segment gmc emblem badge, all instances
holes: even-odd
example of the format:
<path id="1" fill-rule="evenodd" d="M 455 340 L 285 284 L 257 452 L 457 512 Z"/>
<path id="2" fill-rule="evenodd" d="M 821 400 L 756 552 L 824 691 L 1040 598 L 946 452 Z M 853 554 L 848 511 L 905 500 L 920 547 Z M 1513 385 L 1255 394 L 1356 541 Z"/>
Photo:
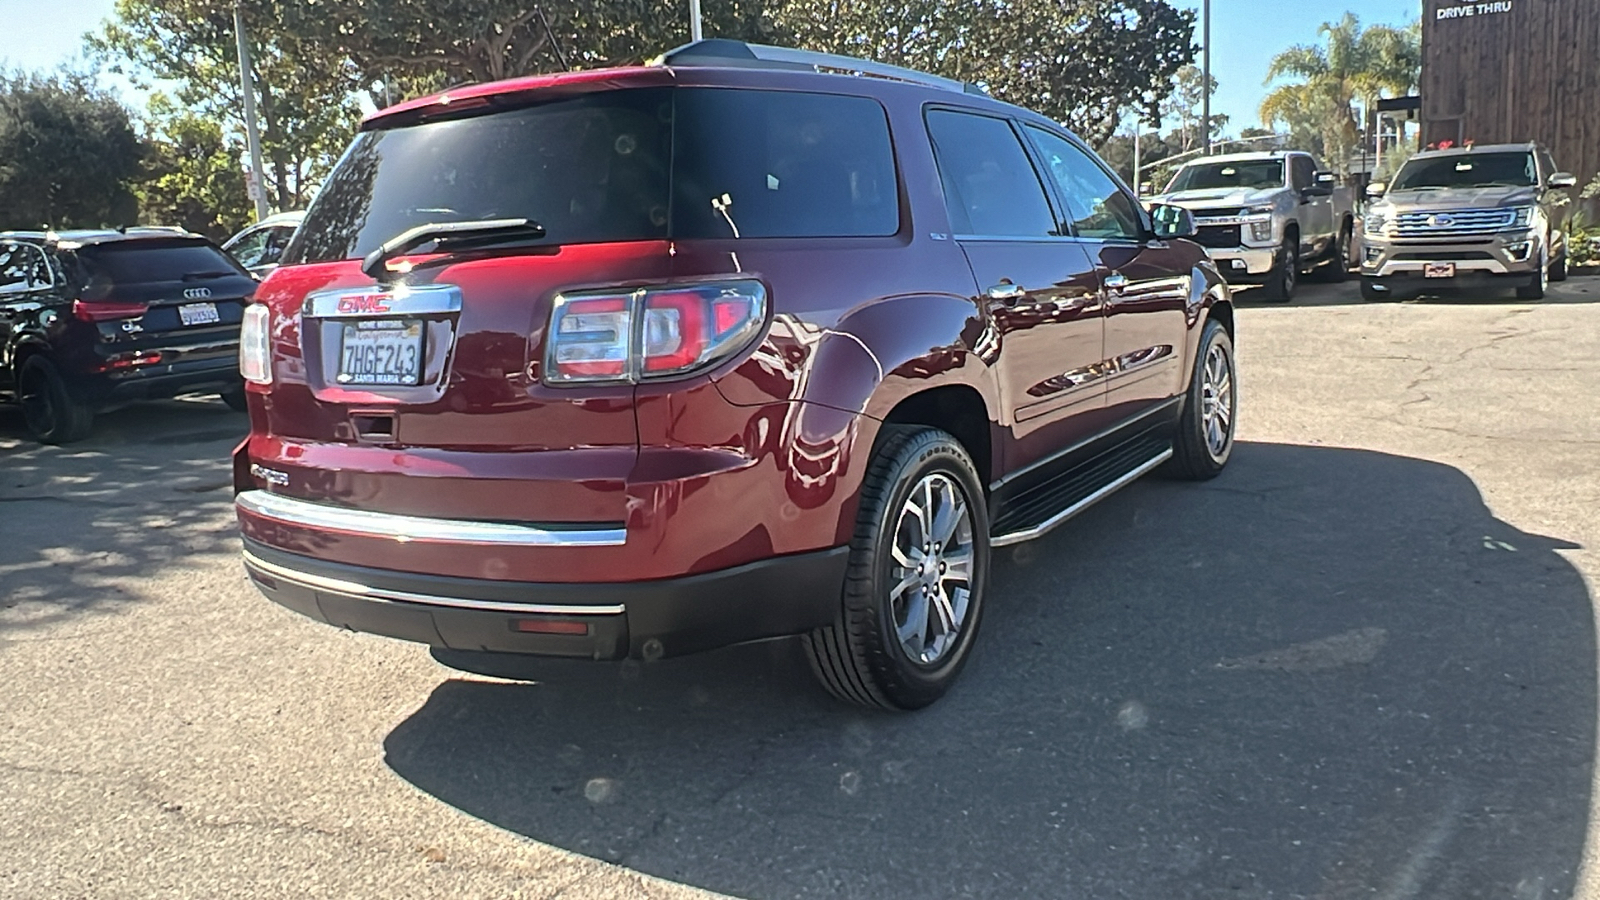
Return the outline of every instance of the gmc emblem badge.
<path id="1" fill-rule="evenodd" d="M 212 291 L 207 288 L 201 287 L 199 288 L 191 288 L 183 290 L 183 295 L 185 299 L 194 300 L 202 300 L 212 297 Z"/>
<path id="2" fill-rule="evenodd" d="M 374 314 L 389 313 L 391 309 L 387 302 L 387 296 L 380 294 L 364 294 L 360 295 L 349 295 L 340 297 L 337 302 L 337 311 L 341 314 Z"/>

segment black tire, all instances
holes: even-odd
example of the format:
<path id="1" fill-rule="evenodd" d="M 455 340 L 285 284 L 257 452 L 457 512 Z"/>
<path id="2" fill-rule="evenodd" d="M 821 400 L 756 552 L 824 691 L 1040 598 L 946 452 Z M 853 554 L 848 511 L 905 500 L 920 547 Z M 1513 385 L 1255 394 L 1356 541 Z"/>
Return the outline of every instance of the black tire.
<path id="1" fill-rule="evenodd" d="M 247 413 L 249 408 L 247 394 L 245 388 L 242 384 L 237 387 L 221 393 L 220 397 L 229 408 L 239 413 Z"/>
<path id="2" fill-rule="evenodd" d="M 1552 265 L 1549 270 L 1549 281 L 1553 283 L 1558 283 L 1567 281 L 1569 276 L 1569 265 L 1567 255 L 1564 250 L 1562 254 Z"/>
<path id="3" fill-rule="evenodd" d="M 1341 283 L 1347 280 L 1349 274 L 1353 237 L 1353 224 L 1346 221 L 1343 225 L 1331 251 L 1328 262 L 1318 270 L 1322 281 L 1329 283 Z"/>
<path id="4" fill-rule="evenodd" d="M 967 452 L 949 433 L 927 427 L 885 426 L 865 475 L 838 620 L 802 638 L 817 678 L 832 695 L 846 702 L 894 710 L 913 710 L 928 706 L 946 693 L 964 667 L 980 626 L 990 559 L 988 507 L 978 474 Z M 925 480 L 937 481 L 963 500 L 970 518 L 957 520 L 950 546 L 957 546 L 961 526 L 968 526 L 969 574 L 965 611 L 954 629 L 928 639 L 938 610 L 950 611 L 959 601 L 942 565 L 923 576 L 922 586 L 902 590 L 903 607 L 890 589 L 919 576 L 895 561 L 897 543 L 917 533 L 903 511 Z M 930 663 L 914 659 L 899 635 L 898 615 L 911 627 L 916 609 L 921 609 L 923 630 L 919 643 L 925 647 L 945 641 Z M 946 603 L 937 603 L 923 588 L 934 583 Z M 890 581 L 896 569 L 905 573 L 900 581 Z"/>
<path id="5" fill-rule="evenodd" d="M 1209 320 L 1204 327 L 1185 399 L 1185 405 L 1174 440 L 1174 455 L 1163 468 L 1163 473 L 1171 477 L 1196 481 L 1210 480 L 1222 472 L 1231 457 L 1237 427 L 1238 407 L 1238 390 L 1232 340 L 1223 326 L 1215 320 Z M 1227 405 L 1220 410 L 1226 415 L 1219 432 L 1222 440 L 1214 443 L 1208 436 L 1208 429 L 1217 420 L 1210 415 L 1213 397 Z M 1208 377 L 1208 370 L 1214 356 L 1220 359 L 1227 383 L 1222 384 Z"/>
<path id="6" fill-rule="evenodd" d="M 1516 295 L 1518 299 L 1534 301 L 1541 300 L 1545 298 L 1550 277 L 1550 266 L 1546 260 L 1541 259 L 1540 264 L 1532 275 L 1528 283 L 1516 289 Z"/>
<path id="7" fill-rule="evenodd" d="M 1360 285 L 1361 295 L 1364 300 L 1370 302 L 1391 302 L 1399 299 L 1392 289 L 1378 290 L 1382 283 L 1375 279 L 1363 277 Z"/>
<path id="8" fill-rule="evenodd" d="M 1299 244 L 1297 235 L 1291 234 L 1286 238 L 1278 267 L 1273 272 L 1261 291 L 1263 299 L 1269 302 L 1286 303 L 1292 300 L 1297 289 L 1300 273 Z"/>
<path id="9" fill-rule="evenodd" d="M 18 394 L 26 426 L 39 441 L 49 444 L 67 444 L 82 440 L 90 434 L 93 424 L 93 410 L 74 397 L 55 365 L 42 355 L 28 358 L 17 374 Z"/>

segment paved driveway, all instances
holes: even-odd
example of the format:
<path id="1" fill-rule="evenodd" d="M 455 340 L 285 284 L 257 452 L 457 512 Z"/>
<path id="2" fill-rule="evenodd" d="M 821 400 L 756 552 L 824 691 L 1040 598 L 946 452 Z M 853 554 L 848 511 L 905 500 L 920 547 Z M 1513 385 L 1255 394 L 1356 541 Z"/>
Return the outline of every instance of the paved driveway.
<path id="1" fill-rule="evenodd" d="M 1314 286 L 1292 307 L 1261 306 L 1245 295 L 1240 316 L 1244 443 L 1226 476 L 1208 485 L 1142 482 L 1041 541 L 1003 554 L 981 645 L 959 689 L 935 708 L 910 717 L 861 713 L 821 697 L 791 646 L 776 644 L 645 665 L 530 664 L 535 683 L 499 682 L 449 671 L 420 648 L 321 627 L 263 601 L 241 575 L 229 509 L 227 453 L 244 423 L 215 400 L 153 404 L 106 416 L 94 440 L 65 450 L 28 443 L 13 411 L 0 417 L 0 897 L 676 897 L 707 889 L 745 897 L 1563 898 L 1587 889 L 1596 728 L 1595 592 L 1600 573 L 1600 279 L 1578 279 L 1542 305 L 1497 301 L 1362 305 L 1353 286 Z"/>

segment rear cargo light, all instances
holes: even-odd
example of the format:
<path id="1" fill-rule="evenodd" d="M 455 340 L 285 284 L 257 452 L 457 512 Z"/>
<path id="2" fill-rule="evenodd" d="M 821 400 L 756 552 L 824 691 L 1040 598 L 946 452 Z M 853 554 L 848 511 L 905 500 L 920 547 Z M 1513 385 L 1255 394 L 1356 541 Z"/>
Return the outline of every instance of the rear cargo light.
<path id="1" fill-rule="evenodd" d="M 628 293 L 560 294 L 554 302 L 546 345 L 545 380 L 551 383 L 629 382 L 679 375 L 704 368 L 724 360 L 743 349 L 764 325 L 767 305 L 766 289 L 759 281 L 742 280 L 697 285 L 639 289 Z"/>
<path id="2" fill-rule="evenodd" d="M 271 384 L 273 379 L 271 360 L 270 329 L 270 308 L 261 304 L 253 304 L 244 311 L 240 335 L 239 364 L 241 375 L 248 381 L 263 385 Z"/>
<path id="3" fill-rule="evenodd" d="M 148 304 L 129 302 L 88 302 L 81 300 L 74 300 L 72 307 L 72 313 L 75 318 L 86 322 L 95 323 L 144 317 L 148 310 Z"/>

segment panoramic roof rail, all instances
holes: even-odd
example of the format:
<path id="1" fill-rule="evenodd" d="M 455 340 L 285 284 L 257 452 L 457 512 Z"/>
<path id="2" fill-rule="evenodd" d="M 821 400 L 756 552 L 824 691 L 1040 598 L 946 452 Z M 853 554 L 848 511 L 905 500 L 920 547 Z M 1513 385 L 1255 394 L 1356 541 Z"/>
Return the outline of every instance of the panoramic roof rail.
<path id="1" fill-rule="evenodd" d="M 897 66 L 873 62 L 853 57 L 723 39 L 706 39 L 673 49 L 651 61 L 649 65 L 724 67 L 797 70 L 858 75 L 911 83 L 943 90 L 987 96 L 987 92 L 980 86 Z"/>

